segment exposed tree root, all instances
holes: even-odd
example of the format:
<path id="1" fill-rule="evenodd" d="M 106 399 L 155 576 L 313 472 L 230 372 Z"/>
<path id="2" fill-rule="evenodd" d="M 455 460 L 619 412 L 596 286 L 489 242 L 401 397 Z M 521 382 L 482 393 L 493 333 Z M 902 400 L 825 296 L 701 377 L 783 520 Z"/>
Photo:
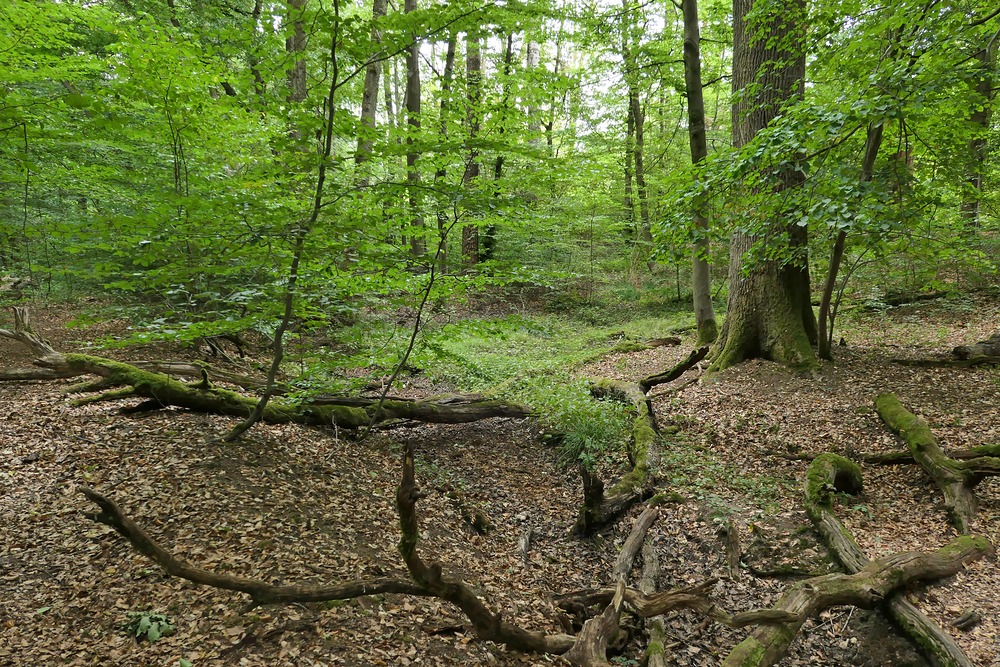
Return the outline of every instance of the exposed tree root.
<path id="1" fill-rule="evenodd" d="M 975 518 L 978 503 L 972 489 L 985 477 L 1000 475 L 1000 458 L 993 456 L 980 456 L 959 461 L 946 455 L 938 445 L 926 422 L 905 409 L 893 393 L 879 395 L 875 402 L 876 410 L 888 427 L 904 439 L 914 459 L 921 464 L 942 491 L 950 517 L 960 533 L 968 533 Z"/>
<path id="2" fill-rule="evenodd" d="M 854 494 L 860 493 L 862 484 L 861 472 L 857 465 L 841 456 L 830 454 L 824 454 L 816 458 L 808 470 L 805 488 L 805 502 L 807 513 L 830 551 L 850 574 L 858 572 L 871 562 L 858 546 L 850 534 L 833 512 L 833 496 L 835 492 Z M 901 593 L 893 593 L 885 603 L 886 610 L 904 631 L 922 650 L 936 667 L 973 667 L 971 662 L 949 634 L 914 606 Z"/>

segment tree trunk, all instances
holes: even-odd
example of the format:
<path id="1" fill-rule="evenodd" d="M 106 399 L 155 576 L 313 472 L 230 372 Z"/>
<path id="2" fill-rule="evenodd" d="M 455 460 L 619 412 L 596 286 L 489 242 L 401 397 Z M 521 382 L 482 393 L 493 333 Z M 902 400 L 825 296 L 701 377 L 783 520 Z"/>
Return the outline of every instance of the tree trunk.
<path id="1" fill-rule="evenodd" d="M 697 0 L 683 0 L 682 5 L 684 28 L 684 43 L 683 47 L 687 96 L 689 141 L 692 163 L 696 165 L 707 157 L 707 147 L 703 90 L 701 76 L 700 49 L 700 35 Z M 697 331 L 696 347 L 710 344 L 718 337 L 718 331 L 711 296 L 708 256 L 710 247 L 709 236 L 709 223 L 705 210 L 707 206 L 707 192 L 697 196 L 693 203 L 694 240 L 693 246 L 692 289 Z"/>
<path id="2" fill-rule="evenodd" d="M 624 163 L 624 195 L 623 204 L 625 212 L 626 228 L 629 234 L 634 238 L 636 233 L 635 224 L 635 209 L 633 195 L 633 172 L 632 168 L 634 151 L 635 123 L 631 104 L 628 104 L 626 115 L 626 130 Z"/>
<path id="3" fill-rule="evenodd" d="M 467 98 L 467 121 L 468 137 L 471 145 L 463 183 L 467 186 L 471 186 L 479 176 L 480 169 L 478 148 L 474 145 L 479 133 L 481 118 L 481 46 L 479 33 L 471 31 L 467 35 L 466 58 Z M 466 225 L 462 231 L 462 253 L 466 264 L 472 266 L 480 262 L 479 228 L 475 225 Z"/>
<path id="4" fill-rule="evenodd" d="M 978 104 L 970 114 L 969 121 L 977 135 L 969 141 L 968 151 L 970 159 L 966 186 L 961 207 L 961 213 L 966 227 L 970 229 L 978 228 L 983 185 L 983 177 L 986 165 L 988 147 L 987 134 L 989 130 L 994 96 L 993 83 L 994 79 L 993 72 L 996 60 L 996 36 L 994 36 L 985 47 L 974 55 L 979 62 L 980 72 L 975 88 Z"/>
<path id="5" fill-rule="evenodd" d="M 412 42 L 407 49 L 406 68 L 406 83 L 405 100 L 409 130 L 407 134 L 407 182 L 410 186 L 408 198 L 411 218 L 410 239 L 411 253 L 416 258 L 422 258 L 426 253 L 426 246 L 423 231 L 424 221 L 420 212 L 421 200 L 419 193 L 420 176 L 417 162 L 419 155 L 415 146 L 415 136 L 420 128 L 421 95 L 419 63 L 419 55 L 420 44 L 416 34 L 410 34 Z M 411 13 L 417 9 L 417 0 L 405 0 L 404 13 Z"/>
<path id="6" fill-rule="evenodd" d="M 503 65 L 503 77 L 501 82 L 502 98 L 499 112 L 500 116 L 500 121 L 497 132 L 501 139 L 506 132 L 510 108 L 510 83 L 513 61 L 513 32 L 507 34 Z M 493 258 L 496 241 L 496 225 L 488 224 L 485 228 L 481 243 L 481 259 L 487 261 Z M 502 193 L 500 185 L 505 157 L 502 152 L 498 152 L 495 159 L 494 170 L 493 197 L 499 199 Z"/>
<path id="7" fill-rule="evenodd" d="M 357 184 L 361 187 L 366 187 L 370 180 L 368 171 L 360 167 L 369 160 L 374 143 L 374 133 L 376 125 L 376 119 L 381 65 L 376 57 L 381 43 L 381 36 L 378 27 L 378 20 L 385 16 L 387 8 L 387 0 L 372 0 L 372 26 L 370 36 L 371 54 L 365 68 L 365 76 L 360 115 L 360 121 L 361 127 L 358 138 L 355 156 L 355 162 L 358 167 Z"/>
<path id="8" fill-rule="evenodd" d="M 450 32 L 441 87 L 440 118 L 440 130 L 442 141 L 446 141 L 448 137 L 448 122 L 447 113 L 449 109 L 457 44 L 457 33 Z M 445 273 L 448 265 L 448 249 L 446 237 L 448 226 L 448 217 L 442 205 L 437 212 L 437 219 L 439 239 L 439 248 L 438 265 L 441 273 Z M 435 182 L 441 182 L 446 175 L 446 169 L 443 163 L 435 173 Z"/>
<path id="9" fill-rule="evenodd" d="M 818 356 L 823 359 L 832 360 L 832 341 L 834 333 L 834 315 L 831 309 L 833 293 L 845 249 L 846 239 L 846 230 L 839 229 L 833 248 L 820 305 L 818 323 L 819 327 Z M 865 183 L 872 181 L 875 161 L 882 142 L 884 126 L 882 120 L 869 125 L 862 164 L 860 182 Z"/>
<path id="10" fill-rule="evenodd" d="M 730 290 L 727 314 L 714 357 L 712 370 L 720 370 L 749 358 L 762 357 L 800 368 L 812 368 L 817 361 L 810 344 L 816 336 L 816 319 L 811 307 L 805 229 L 790 222 L 770 222 L 760 235 L 737 230 L 731 238 L 729 278 Z M 748 31 L 747 16 L 753 4 L 750 0 L 734 0 L 734 40 L 733 89 L 736 100 L 732 108 L 735 147 L 740 148 L 747 144 L 778 115 L 785 104 L 802 97 L 805 64 L 803 42 L 804 0 L 784 0 L 754 23 L 756 30 Z M 788 256 L 785 261 L 758 260 L 745 268 L 746 254 L 759 243 L 786 245 Z M 793 170 L 785 170 L 771 186 L 774 192 L 795 186 L 800 176 Z"/>

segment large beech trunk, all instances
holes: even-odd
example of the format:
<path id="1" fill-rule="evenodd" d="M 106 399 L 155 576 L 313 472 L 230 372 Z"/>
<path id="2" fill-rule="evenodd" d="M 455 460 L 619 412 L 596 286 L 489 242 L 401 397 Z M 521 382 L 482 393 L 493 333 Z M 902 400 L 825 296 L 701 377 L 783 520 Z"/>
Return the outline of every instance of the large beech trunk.
<path id="1" fill-rule="evenodd" d="M 720 370 L 750 358 L 761 357 L 798 367 L 811 367 L 817 363 L 811 345 L 817 338 L 816 319 L 810 304 L 806 230 L 790 221 L 755 221 L 763 230 L 758 233 L 737 232 L 732 235 L 730 249 L 730 292 L 726 316 L 713 359 L 713 370 Z M 732 107 L 735 147 L 740 148 L 746 145 L 779 114 L 784 104 L 802 96 L 805 67 L 802 22 L 805 11 L 803 0 L 785 0 L 766 10 L 752 28 L 746 19 L 753 6 L 752 0 L 734 0 L 734 39 L 733 90 L 736 101 Z M 749 252 L 759 243 L 786 245 L 788 256 L 785 261 L 757 259 L 751 266 L 745 266 Z M 799 184 L 802 175 L 791 168 L 774 177 L 768 187 L 776 193 Z"/>

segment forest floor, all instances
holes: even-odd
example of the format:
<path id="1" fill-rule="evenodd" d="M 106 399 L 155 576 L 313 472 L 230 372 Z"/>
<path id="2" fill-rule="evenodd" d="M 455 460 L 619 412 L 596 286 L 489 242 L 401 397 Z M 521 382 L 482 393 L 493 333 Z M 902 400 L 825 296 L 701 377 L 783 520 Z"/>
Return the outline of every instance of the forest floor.
<path id="1" fill-rule="evenodd" d="M 382 574 L 406 575 L 395 548 L 398 534 L 394 500 L 402 442 L 416 441 L 418 481 L 429 495 L 417 505 L 422 527 L 422 547 L 475 586 L 493 606 L 528 628 L 559 631 L 551 595 L 608 583 L 612 563 L 638 509 L 605 534 L 586 541 L 569 536 L 581 496 L 579 476 L 543 444 L 535 421 L 498 419 L 465 425 L 427 425 L 378 433 L 360 442 L 340 432 L 295 426 L 257 426 L 236 445 L 205 444 L 231 427 L 232 419 L 169 410 L 123 416 L 114 402 L 70 407 L 61 381 L 0 383 L 0 665 L 495 665 L 550 664 L 559 659 L 513 652 L 476 638 L 457 609 L 433 599 L 385 595 L 334 603 L 248 609 L 246 597 L 166 577 L 115 533 L 83 516 L 91 508 L 77 487 L 90 486 L 109 496 L 174 554 L 202 567 L 278 583 L 327 583 Z M 650 533 L 661 557 L 660 589 L 721 577 L 712 594 L 730 613 L 771 604 L 791 581 L 788 572 L 814 573 L 828 568 L 801 506 L 801 483 L 807 463 L 778 456 L 774 452 L 877 452 L 903 448 L 870 407 L 877 393 L 893 390 L 908 409 L 926 418 L 946 451 L 1000 441 L 1000 370 L 923 369 L 892 364 L 892 357 L 928 357 L 989 336 L 1000 319 L 1000 302 L 983 297 L 961 302 L 933 302 L 859 315 L 845 328 L 846 345 L 812 377 L 797 376 L 770 362 L 751 361 L 701 382 L 656 388 L 654 405 L 660 424 L 679 427 L 664 445 L 661 485 L 681 491 L 688 501 L 666 506 Z M 954 536 L 937 489 L 916 465 L 865 466 L 865 494 L 837 510 L 868 556 L 941 546 Z M 834 607 L 806 624 L 782 665 L 923 665 L 913 648 L 874 612 Z M 976 666 L 1000 665 L 1000 573 L 993 558 L 974 563 L 957 576 L 907 592 L 910 599 L 944 627 L 969 608 L 984 618 L 975 629 L 952 632 Z M 668 665 L 716 665 L 748 631 L 726 629 L 687 611 L 667 616 Z M 688 354 L 690 339 L 680 347 L 608 355 L 578 371 L 579 375 L 635 379 L 671 366 Z M 63 352 L 78 349 L 87 341 L 115 332 L 116 322 L 66 330 L 66 308 L 34 306 L 33 326 Z M 975 530 L 1000 545 L 1000 482 L 989 478 L 977 487 L 980 509 Z M 176 632 L 154 643 L 138 642 L 122 629 L 130 612 L 156 611 L 170 618 Z M 730 578 L 718 527 L 727 520 L 742 540 L 741 571 Z M 0 340 L 0 368 L 26 366 L 31 356 L 8 340 Z M 483 510 L 495 528 L 478 536 L 463 521 L 463 505 Z M 192 352 L 130 348 L 107 353 L 125 360 Z M 518 550 L 518 537 L 530 525 L 535 535 L 526 564 Z M 640 657 L 635 642 L 615 662 L 633 666 Z M 437 388 L 410 385 L 417 395 Z M 621 473 L 604 466 L 605 479 Z"/>

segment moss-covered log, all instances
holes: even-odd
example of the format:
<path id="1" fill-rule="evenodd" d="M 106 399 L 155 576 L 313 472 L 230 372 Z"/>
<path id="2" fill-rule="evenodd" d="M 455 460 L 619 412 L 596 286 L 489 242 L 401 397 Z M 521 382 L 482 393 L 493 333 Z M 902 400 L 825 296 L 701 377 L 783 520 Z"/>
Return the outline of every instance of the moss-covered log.
<path id="1" fill-rule="evenodd" d="M 960 533 L 968 533 L 975 518 L 978 503 L 972 489 L 985 477 L 1000 475 L 1000 458 L 993 456 L 984 456 L 961 460 L 952 459 L 942 451 L 925 421 L 906 410 L 894 394 L 888 393 L 877 396 L 875 403 L 876 410 L 888 427 L 904 439 L 913 457 L 929 474 L 944 494 L 945 505 L 954 524 Z"/>
<path id="2" fill-rule="evenodd" d="M 994 334 L 989 338 L 972 345 L 959 346 L 953 349 L 952 353 L 956 357 L 961 360 L 973 359 L 977 357 L 987 357 L 1000 358 L 1000 332 Z"/>
<path id="3" fill-rule="evenodd" d="M 851 461 L 835 454 L 823 454 L 816 458 L 808 469 L 805 486 L 805 506 L 809 516 L 827 547 L 848 573 L 853 574 L 863 569 L 870 562 L 850 534 L 833 512 L 834 491 L 857 495 L 862 489 L 861 470 Z M 885 601 L 885 609 L 903 631 L 913 640 L 936 667 L 972 667 L 972 663 L 948 633 L 908 601 L 904 595 L 895 593 Z"/>
<path id="4" fill-rule="evenodd" d="M 377 399 L 329 399 L 316 403 L 298 403 L 278 398 L 268 402 L 261 420 L 268 423 L 295 423 L 311 425 L 335 425 L 341 428 L 352 429 L 396 419 L 406 419 L 438 423 L 464 423 L 492 417 L 525 417 L 531 413 L 525 407 L 500 401 L 483 400 L 476 396 L 461 402 L 452 395 L 437 400 Z M 175 406 L 196 412 L 246 418 L 256 406 L 257 399 L 234 391 L 213 386 L 206 375 L 197 383 L 185 383 L 163 374 L 142 369 L 130 364 L 95 356 L 79 354 L 55 354 L 38 361 L 46 367 L 59 371 L 65 370 L 77 375 L 90 374 L 100 376 L 102 387 L 125 387 L 127 390 L 113 389 L 108 393 L 77 399 L 77 405 L 106 400 L 115 400 L 131 396 L 142 397 L 158 403 L 162 407 Z M 94 386 L 88 383 L 77 388 L 89 389 Z"/>
<path id="5" fill-rule="evenodd" d="M 854 575 L 832 574 L 811 578 L 797 583 L 781 596 L 772 609 L 789 615 L 793 620 L 759 628 L 733 650 L 722 663 L 723 667 L 769 667 L 782 658 L 805 620 L 822 610 L 839 605 L 852 605 L 869 608 L 881 605 L 885 598 L 901 588 L 916 581 L 937 579 L 955 574 L 968 562 L 992 553 L 992 547 L 984 537 L 961 536 L 935 553 L 906 552 L 894 554 L 870 562 Z"/>
<path id="6" fill-rule="evenodd" d="M 653 493 L 651 470 L 659 459 L 656 447 L 659 432 L 650 400 L 638 384 L 605 379 L 592 382 L 591 391 L 594 396 L 615 398 L 631 405 L 636 413 L 632 428 L 629 457 L 633 464 L 633 468 L 606 491 L 604 485 L 592 472 L 581 466 L 581 475 L 583 480 L 584 500 L 573 530 L 574 535 L 589 536 L 618 520 L 630 507 L 651 497 Z"/>

